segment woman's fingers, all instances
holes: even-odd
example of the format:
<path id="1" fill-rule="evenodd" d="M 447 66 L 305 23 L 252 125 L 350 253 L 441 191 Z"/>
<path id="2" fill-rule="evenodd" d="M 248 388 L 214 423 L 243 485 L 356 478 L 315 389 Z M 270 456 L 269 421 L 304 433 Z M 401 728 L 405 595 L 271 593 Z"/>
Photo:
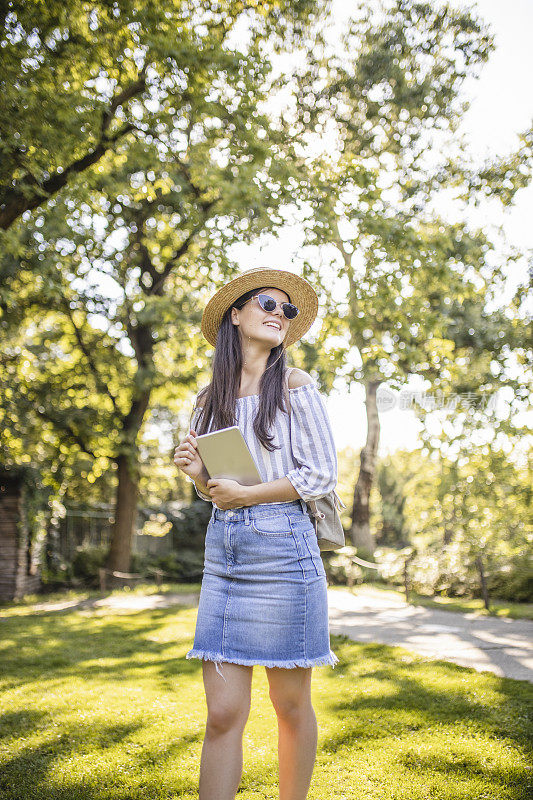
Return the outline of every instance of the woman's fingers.
<path id="1" fill-rule="evenodd" d="M 200 457 L 197 451 L 197 447 L 194 436 L 192 434 L 188 434 L 180 444 L 180 445 L 175 448 L 174 455 L 174 462 L 177 466 L 182 467 L 189 466 Z"/>
<path id="2" fill-rule="evenodd" d="M 178 447 L 176 447 L 175 452 L 182 451 L 188 451 L 194 454 L 197 452 L 197 447 L 196 443 L 193 438 L 188 436 L 182 441 Z"/>
<path id="3" fill-rule="evenodd" d="M 200 462 L 200 457 L 197 449 L 196 438 L 196 434 L 191 428 L 190 431 L 180 444 L 175 448 L 174 455 L 174 462 L 178 467 L 183 468 L 191 467 L 196 461 Z"/>
<path id="4" fill-rule="evenodd" d="M 197 452 L 197 448 L 196 443 L 192 442 L 188 437 L 182 441 L 179 446 L 175 447 L 175 452 L 184 451 L 188 451 L 194 454 Z"/>

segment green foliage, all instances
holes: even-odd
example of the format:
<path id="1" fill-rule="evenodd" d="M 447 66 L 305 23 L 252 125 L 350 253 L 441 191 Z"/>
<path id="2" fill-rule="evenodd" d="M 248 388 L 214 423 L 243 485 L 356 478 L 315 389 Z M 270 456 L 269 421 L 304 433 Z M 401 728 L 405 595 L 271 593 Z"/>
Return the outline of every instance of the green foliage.
<path id="1" fill-rule="evenodd" d="M 476 560 L 469 556 L 463 542 L 459 540 L 444 546 L 428 548 L 415 554 L 408 562 L 408 576 L 409 586 L 416 592 L 422 595 L 441 595 L 446 597 L 469 598 L 482 598 L 479 569 Z M 531 552 L 526 551 L 512 556 L 487 559 L 484 563 L 484 570 L 490 597 L 518 602 L 533 602 L 533 558 Z M 379 574 L 384 581 L 400 586 L 404 586 L 404 566 L 408 551 L 381 547 L 374 552 L 375 561 L 379 564 Z"/>
<path id="2" fill-rule="evenodd" d="M 162 570 L 164 574 L 164 580 L 183 583 L 197 583 L 201 581 L 203 575 L 204 557 L 203 550 L 200 551 L 191 547 L 186 547 L 167 554 L 156 556 L 149 556 L 136 553 L 132 553 L 132 570 L 147 577 L 153 577 L 156 570 Z"/>
<path id="3" fill-rule="evenodd" d="M 474 446 L 468 438 L 463 445 L 459 436 L 455 441 L 457 448 L 453 458 L 428 453 L 427 448 L 407 452 L 397 451 L 380 464 L 380 470 L 385 468 L 389 474 L 401 476 L 402 492 L 399 502 L 405 525 L 406 544 L 414 548 L 416 554 L 409 567 L 414 589 L 424 594 L 441 593 L 453 596 L 480 597 L 480 579 L 476 560 L 482 557 L 490 594 L 503 599 L 527 601 L 532 598 L 531 572 L 533 556 L 533 533 L 530 523 L 532 472 L 531 459 L 521 457 L 518 446 L 514 454 L 500 450 L 495 442 Z M 383 543 L 373 557 L 381 565 L 382 578 L 402 584 L 404 553 Z M 379 513 L 375 528 L 380 529 L 381 523 Z"/>
<path id="4" fill-rule="evenodd" d="M 518 294 L 505 308 L 501 300 L 507 269 L 519 255 L 509 248 L 498 254 L 487 230 L 473 230 L 465 221 L 464 204 L 477 197 L 496 197 L 505 202 L 531 180 L 532 136 L 523 135 L 519 152 L 495 161 L 492 167 L 476 164 L 465 143 L 455 133 L 466 107 L 461 91 L 466 78 L 478 74 L 493 48 L 491 33 L 473 9 L 460 11 L 444 4 L 399 1 L 360 4 L 335 49 L 324 35 L 306 54 L 310 66 L 299 73 L 297 119 L 290 124 L 306 140 L 308 126 L 335 139 L 337 146 L 312 161 L 305 196 L 307 207 L 306 245 L 312 245 L 305 257 L 304 272 L 325 297 L 327 318 L 314 344 L 306 347 L 306 369 L 315 368 L 328 389 L 339 370 L 347 382 L 386 382 L 390 388 L 400 388 L 414 373 L 429 382 L 431 390 L 449 398 L 460 392 L 477 392 L 483 400 L 509 383 L 517 397 L 525 398 L 527 380 L 506 369 L 510 349 L 521 359 L 526 338 L 525 311 Z M 454 207 L 446 218 L 437 212 L 444 188 Z M 486 417 L 479 413 L 477 426 L 485 425 Z M 475 189 L 474 174 L 479 178 L 479 191 Z"/>
<path id="5" fill-rule="evenodd" d="M 72 564 L 64 559 L 55 557 L 54 564 L 50 566 L 45 563 L 41 565 L 41 575 L 42 589 L 48 593 L 56 591 L 66 592 L 73 584 L 74 573 L 73 573 Z"/>
<path id="6" fill-rule="evenodd" d="M 0 482 L 3 480 L 20 482 L 21 488 L 23 517 L 19 519 L 18 527 L 19 543 L 22 532 L 21 526 L 24 525 L 27 531 L 26 557 L 26 568 L 32 572 L 37 572 L 41 561 L 45 541 L 48 505 L 51 492 L 50 487 L 44 485 L 39 471 L 29 464 L 14 466 L 0 466 Z"/>
<path id="7" fill-rule="evenodd" d="M 99 587 L 99 569 L 105 567 L 105 560 L 107 556 L 108 546 L 104 545 L 84 545 L 76 548 L 76 551 L 72 560 L 72 573 L 74 577 L 82 580 L 87 587 Z"/>
<path id="8" fill-rule="evenodd" d="M 353 586 L 364 582 L 365 574 L 362 568 L 353 560 L 352 556 L 357 555 L 357 549 L 348 545 L 339 551 L 327 554 L 324 560 L 324 564 L 328 580 L 328 584 L 332 584 Z"/>
<path id="9" fill-rule="evenodd" d="M 293 197 L 289 177 L 295 172 L 293 142 L 263 111 L 271 68 L 265 45 L 277 50 L 292 46 L 318 19 L 324 5 L 303 0 L 262 8 L 255 3 L 219 4 L 168 2 L 143 6 L 127 1 L 111 8 L 107 3 L 65 5 L 52 1 L 41 16 L 32 6 L 11 5 L 2 39 L 6 68 L 3 99 L 6 110 L 0 122 L 3 206 L 0 225 L 8 229 L 0 263 L 0 323 L 3 335 L 0 369 L 0 449 L 6 464 L 28 459 L 42 469 L 61 500 L 78 487 L 84 495 L 117 491 L 117 480 L 131 482 L 116 510 L 117 531 L 127 530 L 118 521 L 130 518 L 137 487 L 150 491 L 144 477 L 151 450 L 142 439 L 153 418 L 165 408 L 169 422 L 163 447 L 169 466 L 164 477 L 169 494 L 177 473 L 170 456 L 181 426 L 176 420 L 205 367 L 206 346 L 199 334 L 200 315 L 208 290 L 235 271 L 226 254 L 231 244 L 248 240 L 283 223 L 279 208 Z M 246 36 L 235 36 L 245 23 Z"/>
<path id="10" fill-rule="evenodd" d="M 379 528 L 376 532 L 376 541 L 380 546 L 401 548 L 407 545 L 405 513 L 405 480 L 391 465 L 380 462 L 377 478 L 377 486 L 380 496 L 381 509 Z"/>
<path id="11" fill-rule="evenodd" d="M 175 548 L 179 550 L 184 546 L 199 545 L 203 547 L 203 543 L 208 523 L 212 513 L 213 508 L 211 504 L 195 496 L 194 501 L 188 505 L 181 508 L 176 514 L 172 516 L 167 513 L 168 518 L 173 522 L 173 540 Z"/>
<path id="12" fill-rule="evenodd" d="M 213 125 L 220 114 L 229 131 L 240 114 L 243 125 L 250 110 L 247 93 L 234 98 L 234 112 L 228 120 L 222 97 L 224 83 L 240 89 L 252 74 L 254 81 L 263 66 L 257 55 L 263 40 L 271 38 L 279 49 L 287 39 L 297 41 L 324 3 L 276 1 L 275 6 L 262 8 L 254 2 L 233 3 L 226 0 L 215 4 L 195 0 L 185 3 L 180 0 L 138 4 L 130 0 L 118 3 L 52 0 L 44 4 L 11 2 L 4 3 L 0 39 L 2 58 L 0 133 L 0 227 L 7 228 L 25 212 L 39 206 L 105 160 L 113 151 L 140 143 L 145 146 L 158 137 L 166 120 L 176 118 L 182 131 L 180 112 L 186 109 L 212 116 Z M 252 56 L 250 61 L 234 47 L 235 33 L 247 23 L 246 43 Z M 215 90 L 209 90 L 214 78 Z M 191 134 L 195 122 L 189 122 Z"/>
<path id="13" fill-rule="evenodd" d="M 143 527 L 143 535 L 161 535 L 165 532 L 171 536 L 172 552 L 162 555 L 132 553 L 129 572 L 153 579 L 157 568 L 165 573 L 165 579 L 187 583 L 200 582 L 203 573 L 205 532 L 211 513 L 211 505 L 197 498 L 193 503 L 173 513 L 165 506 L 142 510 L 147 520 Z M 54 569 L 44 567 L 42 575 L 44 584 L 49 588 L 53 586 L 67 586 L 81 582 L 88 588 L 99 588 L 99 568 L 105 567 L 109 546 L 105 545 L 95 545 L 86 543 L 77 547 L 70 564 L 63 559 Z"/>
<path id="14" fill-rule="evenodd" d="M 500 560 L 492 564 L 492 568 L 487 576 L 487 586 L 490 596 L 520 602 L 533 602 L 533 558 L 532 549 L 528 548 L 513 554 L 502 564 Z"/>

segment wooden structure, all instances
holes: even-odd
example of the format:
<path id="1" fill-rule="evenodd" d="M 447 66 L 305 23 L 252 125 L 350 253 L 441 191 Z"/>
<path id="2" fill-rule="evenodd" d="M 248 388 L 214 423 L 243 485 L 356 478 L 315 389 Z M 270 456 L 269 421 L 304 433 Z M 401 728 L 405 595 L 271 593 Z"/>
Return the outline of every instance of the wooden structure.
<path id="1" fill-rule="evenodd" d="M 15 472 L 0 470 L 0 601 L 6 602 L 22 598 L 25 594 L 38 592 L 42 586 L 38 567 L 30 558 L 28 527 L 25 510 L 25 502 L 26 486 L 22 477 Z"/>

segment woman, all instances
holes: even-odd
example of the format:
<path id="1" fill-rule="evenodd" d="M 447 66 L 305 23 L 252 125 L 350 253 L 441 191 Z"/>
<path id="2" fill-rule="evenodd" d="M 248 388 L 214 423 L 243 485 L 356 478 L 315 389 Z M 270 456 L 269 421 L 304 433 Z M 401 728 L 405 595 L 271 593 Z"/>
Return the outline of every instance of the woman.
<path id="1" fill-rule="evenodd" d="M 318 311 L 318 297 L 308 281 L 288 271 L 273 269 L 251 269 L 225 285 L 209 300 L 202 317 L 202 333 L 215 348 L 211 383 L 199 393 L 191 421 L 190 432 L 175 450 L 175 463 L 195 484 L 198 495 L 214 504 L 206 535 L 204 568 L 193 647 L 185 657 L 202 659 L 204 684 L 208 713 L 200 767 L 200 800 L 234 800 L 242 774 L 242 736 L 250 708 L 253 665 L 264 664 L 269 682 L 269 693 L 278 718 L 279 798 L 306 799 L 314 766 L 317 743 L 317 721 L 311 702 L 311 675 L 313 665 L 335 665 L 339 658 L 330 650 L 326 577 L 314 529 L 304 501 L 321 498 L 335 487 L 337 480 L 336 450 L 324 402 L 309 374 L 299 369 L 291 370 L 288 383 L 292 413 L 289 421 L 282 392 L 286 373 L 285 348 L 299 340 L 311 326 Z M 238 424 L 258 467 L 263 483 L 247 487 L 228 479 L 210 479 L 196 448 L 196 435 Z"/>

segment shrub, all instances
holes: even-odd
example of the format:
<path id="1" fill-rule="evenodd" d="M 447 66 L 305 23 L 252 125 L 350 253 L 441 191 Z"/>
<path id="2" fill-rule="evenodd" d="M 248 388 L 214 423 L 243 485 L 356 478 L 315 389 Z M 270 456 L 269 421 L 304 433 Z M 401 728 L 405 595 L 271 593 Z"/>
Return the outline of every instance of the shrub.
<path id="1" fill-rule="evenodd" d="M 497 568 L 490 568 L 487 577 L 487 585 L 490 596 L 517 602 L 533 602 L 533 560 L 530 554 L 524 552 L 512 556 L 504 563 L 499 562 Z"/>
<path id="2" fill-rule="evenodd" d="M 108 549 L 107 545 L 81 545 L 76 548 L 75 554 L 72 560 L 72 568 L 73 576 L 82 580 L 84 584 L 90 587 L 99 587 L 99 568 L 104 567 Z"/>
<path id="3" fill-rule="evenodd" d="M 425 595 L 441 594 L 452 597 L 481 597 L 480 577 L 475 552 L 471 552 L 463 543 L 457 540 L 438 549 L 434 547 L 415 553 L 408 565 L 409 586 L 416 592 Z M 533 601 L 533 561 L 524 553 L 519 555 L 507 556 L 484 555 L 483 561 L 489 596 L 517 602 Z M 400 551 L 387 548 L 381 548 L 375 551 L 375 560 L 380 566 L 380 573 L 383 578 L 393 584 L 404 585 L 404 564 L 408 549 Z"/>

